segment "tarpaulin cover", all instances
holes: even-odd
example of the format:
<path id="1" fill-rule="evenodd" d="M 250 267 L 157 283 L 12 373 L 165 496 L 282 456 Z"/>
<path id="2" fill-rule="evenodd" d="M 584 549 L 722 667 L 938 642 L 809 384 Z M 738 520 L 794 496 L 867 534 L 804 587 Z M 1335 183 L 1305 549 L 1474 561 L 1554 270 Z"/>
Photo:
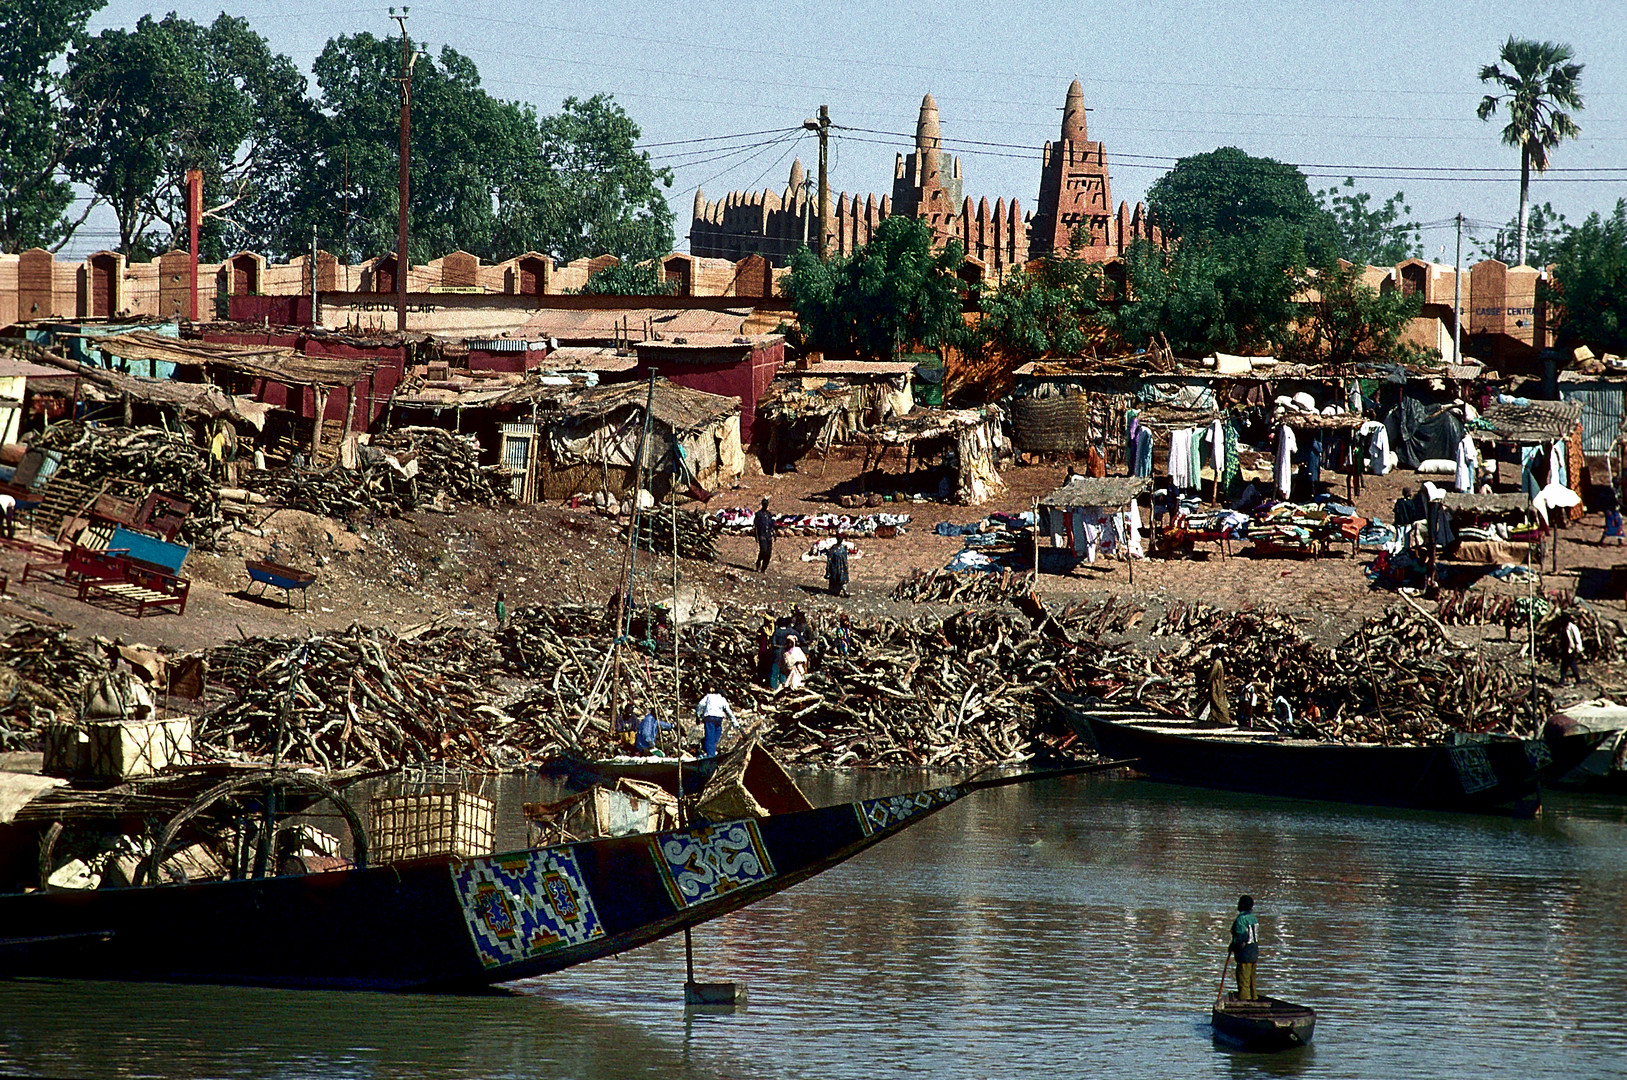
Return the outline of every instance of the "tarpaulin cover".
<path id="1" fill-rule="evenodd" d="M 1391 447 L 1405 467 L 1415 470 L 1420 462 L 1433 458 L 1453 459 L 1464 432 L 1462 420 L 1454 411 L 1443 410 L 1430 417 L 1425 406 L 1414 398 L 1403 398 L 1385 418 Z"/>

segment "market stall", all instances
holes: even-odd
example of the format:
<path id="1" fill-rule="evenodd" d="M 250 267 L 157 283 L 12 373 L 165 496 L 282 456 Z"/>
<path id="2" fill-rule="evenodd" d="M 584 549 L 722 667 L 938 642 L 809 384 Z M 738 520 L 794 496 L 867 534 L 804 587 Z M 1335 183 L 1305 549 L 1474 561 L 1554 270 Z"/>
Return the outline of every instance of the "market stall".
<path id="1" fill-rule="evenodd" d="M 1151 490 L 1151 478 L 1138 476 L 1099 478 L 1072 476 L 1065 484 L 1036 501 L 1041 535 L 1050 535 L 1052 548 L 1061 548 L 1094 564 L 1099 555 L 1125 558 L 1130 563 L 1133 582 L 1133 560 L 1143 557 L 1137 499 Z M 1036 567 L 1038 562 L 1036 538 Z"/>

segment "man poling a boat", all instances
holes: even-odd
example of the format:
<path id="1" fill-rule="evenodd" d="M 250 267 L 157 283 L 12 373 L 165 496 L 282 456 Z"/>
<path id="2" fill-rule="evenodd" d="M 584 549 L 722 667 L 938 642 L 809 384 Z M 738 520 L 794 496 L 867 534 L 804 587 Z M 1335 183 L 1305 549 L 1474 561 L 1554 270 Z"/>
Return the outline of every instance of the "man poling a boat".
<path id="1" fill-rule="evenodd" d="M 1235 956 L 1239 1000 L 1246 1001 L 1259 1000 L 1255 985 L 1255 971 L 1258 953 L 1258 919 L 1253 913 L 1253 898 L 1246 894 L 1239 897 L 1237 905 L 1238 913 L 1231 926 L 1231 941 L 1228 947 L 1231 954 Z"/>

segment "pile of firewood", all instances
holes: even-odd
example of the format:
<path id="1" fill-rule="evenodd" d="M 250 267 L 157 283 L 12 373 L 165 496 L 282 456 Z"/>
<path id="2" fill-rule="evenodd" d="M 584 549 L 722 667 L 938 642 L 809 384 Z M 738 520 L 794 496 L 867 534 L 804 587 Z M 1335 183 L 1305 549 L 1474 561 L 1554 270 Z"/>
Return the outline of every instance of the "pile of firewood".
<path id="1" fill-rule="evenodd" d="M 62 459 L 55 475 L 89 484 L 93 489 L 104 480 L 124 481 L 146 493 L 157 491 L 189 502 L 192 508 L 176 539 L 200 550 L 215 550 L 226 525 L 221 514 L 218 484 L 210 473 L 206 454 L 186 437 L 153 427 L 131 428 L 87 425 L 73 421 L 53 425 L 31 444 L 35 447 L 61 450 Z"/>
<path id="2" fill-rule="evenodd" d="M 507 482 L 500 470 L 479 464 L 479 450 L 473 439 L 436 428 L 408 427 L 382 433 L 361 449 L 361 467 L 349 470 L 337 464 L 321 470 L 289 469 L 246 474 L 244 484 L 249 491 L 273 504 L 329 517 L 353 519 L 359 516 L 394 516 L 423 507 L 449 508 L 454 501 L 496 506 L 509 500 Z"/>
<path id="3" fill-rule="evenodd" d="M 37 749 L 40 732 L 49 721 L 77 721 L 85 685 L 110 670 L 102 653 L 93 643 L 71 637 L 66 631 L 50 629 L 31 623 L 23 623 L 0 641 L 0 741 L 0 750 Z"/>
<path id="4" fill-rule="evenodd" d="M 952 604 L 971 603 L 1003 603 L 1033 591 L 1036 577 L 1032 571 L 1017 572 L 1007 569 L 996 572 L 969 571 L 957 572 L 944 569 L 918 569 L 910 575 L 900 580 L 890 594 L 893 600 L 921 603 L 931 602 Z"/>
<path id="5" fill-rule="evenodd" d="M 315 764 L 328 769 L 354 764 L 390 768 L 436 760 L 492 767 L 514 764 L 489 753 L 486 743 L 509 720 L 489 703 L 490 689 L 482 682 L 486 667 L 475 654 L 458 663 L 443 656 L 432 662 L 415 646 L 384 630 L 352 628 L 299 641 L 253 643 L 255 649 L 275 657 L 247 681 L 239 667 L 233 677 L 251 683 L 233 700 L 199 717 L 194 740 L 207 750 Z"/>
<path id="6" fill-rule="evenodd" d="M 638 527 L 637 546 L 643 550 L 668 555 L 672 554 L 675 534 L 674 519 L 676 514 L 676 537 L 678 553 L 686 558 L 716 562 L 717 554 L 716 540 L 721 528 L 716 518 L 706 514 L 665 505 L 638 512 Z M 630 522 L 622 528 L 624 537 L 632 527 Z"/>

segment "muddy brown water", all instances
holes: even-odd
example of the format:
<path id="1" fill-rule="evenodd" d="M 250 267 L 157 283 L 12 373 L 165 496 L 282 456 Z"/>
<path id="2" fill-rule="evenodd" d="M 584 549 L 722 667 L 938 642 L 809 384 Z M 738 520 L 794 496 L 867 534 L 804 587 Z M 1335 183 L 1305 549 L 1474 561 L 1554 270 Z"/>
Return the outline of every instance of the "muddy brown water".
<path id="1" fill-rule="evenodd" d="M 730 1014 L 685 1014 L 682 937 L 480 997 L 420 997 L 38 981 L 0 982 L 0 1075 L 166 1077 L 864 1078 L 894 1075 L 964 1078 L 1083 1076 L 1598 1077 L 1623 1075 L 1627 1037 L 1627 810 L 1618 804 L 1552 798 L 1536 822 L 1428 814 L 1260 799 L 1094 776 L 982 792 L 832 871 L 695 933 L 697 977 L 747 983 L 749 1004 Z M 1237 893 L 1256 895 L 1262 928 L 1260 990 L 1315 1006 L 1320 1019 L 1312 1048 L 1266 1057 L 1218 1049 L 1206 1025 Z M 921 776 L 866 775 L 806 780 L 816 803 L 919 786 Z M 506 818 L 540 792 L 536 780 L 507 780 L 498 792 Z"/>

